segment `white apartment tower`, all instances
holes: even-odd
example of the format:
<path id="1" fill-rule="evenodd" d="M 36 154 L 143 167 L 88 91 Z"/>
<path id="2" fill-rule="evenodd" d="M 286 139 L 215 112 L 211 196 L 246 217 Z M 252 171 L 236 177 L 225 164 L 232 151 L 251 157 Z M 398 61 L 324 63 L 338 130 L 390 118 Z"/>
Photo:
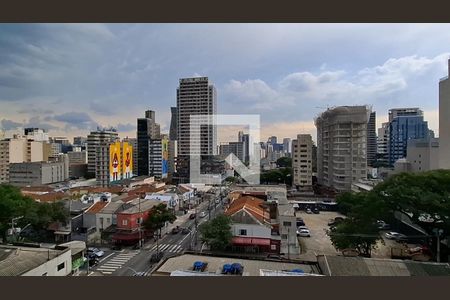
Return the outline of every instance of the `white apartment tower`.
<path id="1" fill-rule="evenodd" d="M 440 80 L 439 85 L 439 168 L 444 169 L 450 169 L 450 118 L 448 117 L 450 110 L 450 80 L 448 75 Z M 450 76 L 450 58 L 448 61 L 448 73 Z"/>
<path id="2" fill-rule="evenodd" d="M 292 158 L 293 185 L 295 185 L 299 190 L 306 189 L 310 189 L 312 186 L 312 151 L 313 145 L 312 136 L 309 134 L 298 134 L 296 139 L 292 140 Z"/>
<path id="3" fill-rule="evenodd" d="M 318 183 L 334 188 L 339 192 L 346 191 L 350 191 L 352 183 L 367 178 L 367 128 L 370 112 L 369 106 L 342 106 L 327 110 L 315 119 L 315 124 L 317 128 L 318 149 L 317 150 L 317 175 Z"/>

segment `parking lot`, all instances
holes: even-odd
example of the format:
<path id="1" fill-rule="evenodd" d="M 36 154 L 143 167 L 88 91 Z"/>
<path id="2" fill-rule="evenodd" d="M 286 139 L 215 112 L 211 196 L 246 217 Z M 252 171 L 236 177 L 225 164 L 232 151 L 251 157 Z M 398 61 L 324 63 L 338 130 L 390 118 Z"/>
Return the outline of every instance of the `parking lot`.
<path id="1" fill-rule="evenodd" d="M 328 255 L 334 255 L 341 254 L 334 247 L 329 237 L 326 232 L 329 228 L 328 221 L 337 217 L 342 217 L 342 215 L 337 212 L 326 211 L 322 211 L 318 214 L 308 214 L 304 211 L 297 211 L 297 217 L 302 218 L 305 224 L 309 229 L 312 237 L 299 237 L 299 241 L 301 248 L 301 257 L 305 259 L 312 259 L 317 255 L 323 254 Z M 379 241 L 376 248 L 372 253 L 372 257 L 383 258 L 390 257 L 390 246 L 398 247 L 398 243 L 394 241 L 385 239 L 385 244 Z"/>

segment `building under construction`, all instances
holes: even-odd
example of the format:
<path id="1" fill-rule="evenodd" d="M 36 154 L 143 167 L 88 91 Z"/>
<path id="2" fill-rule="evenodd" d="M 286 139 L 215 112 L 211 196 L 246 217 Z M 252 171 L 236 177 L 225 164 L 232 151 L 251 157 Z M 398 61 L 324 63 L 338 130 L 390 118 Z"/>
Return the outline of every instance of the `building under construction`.
<path id="1" fill-rule="evenodd" d="M 335 189 L 339 192 L 346 191 L 350 191 L 352 182 L 367 178 L 367 132 L 368 120 L 372 109 L 368 106 L 342 106 L 340 107 L 330 108 L 315 119 L 315 124 L 317 128 L 317 140 L 318 144 L 317 155 L 317 175 L 318 183 Z"/>

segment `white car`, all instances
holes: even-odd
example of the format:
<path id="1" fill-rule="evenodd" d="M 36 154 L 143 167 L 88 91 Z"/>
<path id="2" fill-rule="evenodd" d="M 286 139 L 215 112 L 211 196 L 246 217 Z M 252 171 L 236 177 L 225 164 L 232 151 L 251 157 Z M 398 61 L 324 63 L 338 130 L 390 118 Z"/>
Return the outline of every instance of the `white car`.
<path id="1" fill-rule="evenodd" d="M 88 248 L 87 251 L 88 254 L 93 254 L 97 257 L 101 257 L 105 254 L 104 253 L 103 251 L 98 249 L 99 248 Z"/>
<path id="2" fill-rule="evenodd" d="M 303 229 L 309 230 L 310 229 L 306 226 L 300 226 L 296 229 L 299 231 Z"/>
<path id="3" fill-rule="evenodd" d="M 385 235 L 386 238 L 392 240 L 398 240 L 405 239 L 406 237 L 406 236 L 400 233 L 391 231 L 390 232 L 386 232 Z"/>
<path id="4" fill-rule="evenodd" d="M 306 237 L 310 237 L 311 235 L 310 236 L 310 231 L 307 229 L 299 229 L 301 230 L 297 230 L 297 236 Z"/>
<path id="5" fill-rule="evenodd" d="M 203 218 L 206 217 L 207 213 L 206 215 L 206 212 L 202 211 L 204 212 L 200 212 L 199 216 L 201 217 L 199 218 Z"/>

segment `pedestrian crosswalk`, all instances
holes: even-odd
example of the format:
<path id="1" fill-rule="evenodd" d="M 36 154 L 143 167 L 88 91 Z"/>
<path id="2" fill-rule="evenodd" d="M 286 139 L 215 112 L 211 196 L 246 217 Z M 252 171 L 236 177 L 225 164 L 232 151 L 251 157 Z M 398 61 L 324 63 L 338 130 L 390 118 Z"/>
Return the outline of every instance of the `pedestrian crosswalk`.
<path id="1" fill-rule="evenodd" d="M 101 264 L 97 269 L 98 272 L 99 270 L 102 274 L 109 275 L 111 274 L 118 269 L 119 269 L 126 263 L 136 255 L 140 252 L 138 251 L 134 251 L 132 252 L 124 253 L 120 253 L 116 255 L 112 258 Z"/>
<path id="2" fill-rule="evenodd" d="M 182 245 L 172 244 L 160 244 L 159 247 L 159 251 L 162 251 L 174 253 L 178 253 L 184 250 L 183 249 L 181 246 Z M 156 251 L 157 247 L 157 245 L 154 245 L 153 247 L 149 249 L 150 252 L 155 251 Z"/>

